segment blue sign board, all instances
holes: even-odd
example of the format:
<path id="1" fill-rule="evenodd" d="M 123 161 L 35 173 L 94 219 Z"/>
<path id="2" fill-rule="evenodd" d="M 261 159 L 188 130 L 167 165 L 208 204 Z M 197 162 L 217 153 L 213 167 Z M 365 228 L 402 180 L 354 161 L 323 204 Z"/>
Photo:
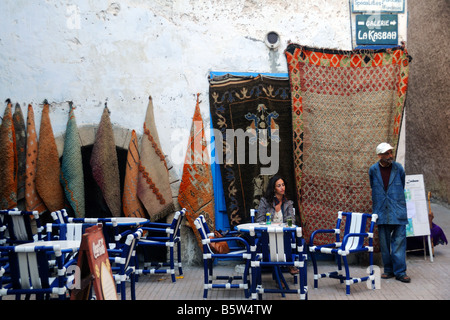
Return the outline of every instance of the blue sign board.
<path id="1" fill-rule="evenodd" d="M 356 45 L 381 45 L 379 44 L 398 45 L 398 16 L 394 14 L 375 14 L 371 15 L 356 15 Z"/>

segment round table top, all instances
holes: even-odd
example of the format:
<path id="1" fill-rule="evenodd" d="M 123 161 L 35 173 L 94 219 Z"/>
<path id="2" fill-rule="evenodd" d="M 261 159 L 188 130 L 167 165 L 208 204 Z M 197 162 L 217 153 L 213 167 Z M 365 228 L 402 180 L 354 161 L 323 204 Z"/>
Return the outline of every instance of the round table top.
<path id="1" fill-rule="evenodd" d="M 296 225 L 292 225 L 292 227 L 288 227 L 286 223 L 277 223 L 267 224 L 263 222 L 259 223 L 247 223 L 241 224 L 236 226 L 237 231 L 248 232 L 251 230 L 256 228 L 267 229 L 268 232 L 281 230 L 284 228 L 296 228 Z"/>
<path id="2" fill-rule="evenodd" d="M 115 219 L 118 225 L 140 225 L 149 221 L 149 220 L 145 218 L 131 217 L 110 217 L 111 219 Z"/>

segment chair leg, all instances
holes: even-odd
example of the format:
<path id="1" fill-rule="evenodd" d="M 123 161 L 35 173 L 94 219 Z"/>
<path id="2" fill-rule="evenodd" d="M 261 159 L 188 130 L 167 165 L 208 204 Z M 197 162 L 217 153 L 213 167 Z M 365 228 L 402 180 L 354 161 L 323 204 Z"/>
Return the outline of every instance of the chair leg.
<path id="1" fill-rule="evenodd" d="M 172 245 L 169 250 L 170 267 L 172 282 L 176 282 L 175 274 L 174 259 L 174 249 Z"/>
<path id="2" fill-rule="evenodd" d="M 341 256 L 336 254 L 334 255 L 335 257 L 338 269 L 337 274 L 340 275 L 342 271 L 342 265 Z M 339 277 L 340 281 L 340 283 L 343 283 L 344 281 L 342 277 Z M 347 263 L 345 263 L 345 266 L 347 266 Z M 342 257 L 342 258 L 346 258 L 344 257 L 346 256 Z"/>
<path id="3" fill-rule="evenodd" d="M 131 275 L 130 273 L 130 284 L 131 288 L 130 286 L 131 298 L 132 300 L 136 300 L 135 289 L 135 276 L 133 272 Z"/>
<path id="4" fill-rule="evenodd" d="M 304 266 L 301 268 L 300 269 L 299 273 L 300 279 L 299 283 L 300 287 L 300 293 L 302 297 L 302 294 L 305 298 L 306 301 L 307 299 L 307 268 L 306 261 L 304 261 Z"/>
<path id="5" fill-rule="evenodd" d="M 288 287 L 283 275 L 282 274 L 281 268 L 279 266 L 275 266 L 273 269 L 273 276 L 275 279 L 280 290 L 282 290 L 283 286 L 284 285 L 288 290 Z M 280 296 L 285 297 L 285 293 L 282 292 Z"/>
<path id="6" fill-rule="evenodd" d="M 182 275 L 183 273 L 182 269 L 181 256 L 181 244 L 179 240 L 177 243 L 177 258 L 179 273 L 179 275 Z"/>
<path id="7" fill-rule="evenodd" d="M 318 288 L 318 275 L 319 277 L 318 271 L 317 264 L 314 252 L 310 252 L 311 259 L 313 263 L 314 279 L 314 288 Z"/>
<path id="8" fill-rule="evenodd" d="M 126 290 L 125 281 L 121 281 L 120 288 L 121 286 L 121 300 L 126 300 Z"/>
<path id="9" fill-rule="evenodd" d="M 346 275 L 346 294 L 349 295 L 350 295 L 350 279 L 351 279 L 350 275 L 349 268 L 346 256 L 342 256 L 342 257 L 344 264 Z M 343 278 L 341 276 L 341 283 L 343 282 Z"/>
<path id="10" fill-rule="evenodd" d="M 251 283 L 251 291 L 252 299 L 255 300 L 256 300 L 257 294 L 257 288 L 259 276 L 259 269 L 261 268 L 256 267 L 252 267 L 251 270 L 251 275 L 252 279 L 250 285 Z"/>
<path id="11" fill-rule="evenodd" d="M 207 299 L 208 292 L 208 288 L 207 287 L 209 283 L 210 268 L 210 259 L 205 259 L 204 262 L 204 293 L 203 298 L 206 299 Z"/>
<path id="12" fill-rule="evenodd" d="M 247 285 L 247 289 L 244 289 L 244 293 L 246 298 L 249 298 L 251 289 L 249 285 L 249 276 L 250 260 L 247 259 L 245 265 L 245 267 L 244 272 L 242 276 L 242 280 L 244 285 Z"/>

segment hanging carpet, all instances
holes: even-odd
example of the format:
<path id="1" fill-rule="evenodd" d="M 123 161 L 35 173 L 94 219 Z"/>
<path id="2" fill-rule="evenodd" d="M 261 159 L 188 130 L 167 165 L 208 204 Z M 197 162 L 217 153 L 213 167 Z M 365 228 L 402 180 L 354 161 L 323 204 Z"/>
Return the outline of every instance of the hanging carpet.
<path id="1" fill-rule="evenodd" d="M 205 137 L 204 127 L 199 105 L 199 96 L 197 93 L 197 101 L 195 109 L 190 134 L 179 191 L 178 202 L 181 207 L 187 209 L 186 214 L 187 219 L 196 236 L 200 248 L 202 248 L 201 239 L 194 222 L 199 215 L 203 215 L 211 232 L 215 231 L 214 206 L 214 193 L 213 184 L 209 154 Z"/>
<path id="2" fill-rule="evenodd" d="M 26 158 L 26 146 L 27 140 L 25 123 L 22 111 L 20 105 L 16 102 L 13 118 L 14 129 L 16 142 L 17 164 L 17 201 L 24 199 L 25 195 L 25 180 Z"/>
<path id="3" fill-rule="evenodd" d="M 13 121 L 12 112 L 12 104 L 8 98 L 0 130 L 0 209 L 11 209 L 17 206 L 17 170 L 18 164 L 17 164 L 16 141 Z"/>
<path id="4" fill-rule="evenodd" d="M 124 214 L 127 217 L 131 217 L 146 218 L 145 211 L 140 201 L 137 196 L 137 184 L 139 169 L 139 161 L 140 161 L 138 149 L 138 141 L 137 136 L 135 130 L 132 130 L 131 137 L 128 149 L 126 166 L 125 171 L 124 187 L 123 192 L 123 197 L 122 201 Z"/>
<path id="5" fill-rule="evenodd" d="M 290 43 L 285 51 L 291 85 L 294 158 L 297 193 L 303 225 L 303 233 L 308 242 L 312 231 L 319 229 L 334 229 L 338 210 L 372 213 L 371 194 L 368 173 L 369 167 L 378 160 L 374 150 L 380 142 L 388 142 L 396 148 L 398 143 L 408 80 L 409 57 L 405 49 L 400 47 L 385 50 L 341 51 L 309 48 Z M 317 244 L 323 244 L 333 240 L 331 236 L 326 235 L 317 239 Z"/>
<path id="6" fill-rule="evenodd" d="M 287 183 L 286 194 L 289 199 L 295 199 L 295 185 L 293 175 L 292 148 L 292 125 L 289 82 L 287 78 L 279 78 L 260 75 L 256 77 L 243 77 L 226 75 L 222 77 L 214 77 L 210 82 L 209 92 L 211 119 L 214 131 L 216 160 L 220 165 L 225 200 L 230 227 L 234 228 L 238 224 L 250 221 L 250 209 L 257 209 L 259 201 L 265 190 L 269 178 L 276 173 L 284 177 Z"/>
<path id="7" fill-rule="evenodd" d="M 67 201 L 73 210 L 75 217 L 80 218 L 85 217 L 85 198 L 83 164 L 82 160 L 81 145 L 74 110 L 72 103 L 68 103 L 70 104 L 69 116 L 66 127 L 66 132 L 65 136 L 60 179 L 65 195 Z"/>
<path id="8" fill-rule="evenodd" d="M 140 160 L 138 180 L 138 196 L 148 213 L 151 221 L 156 221 L 166 216 L 174 211 L 174 206 L 170 184 L 168 168 L 164 153 L 163 153 L 155 124 L 153 102 L 150 96 L 143 127 L 143 133 L 140 152 Z"/>
<path id="9" fill-rule="evenodd" d="M 106 105 L 105 105 L 96 135 L 91 155 L 90 163 L 93 177 L 101 191 L 105 202 L 112 216 L 117 217 L 121 217 L 121 206 L 120 179 L 116 147 L 112 125 L 110 120 L 109 111 Z"/>
<path id="10" fill-rule="evenodd" d="M 37 211 L 42 214 L 46 209 L 45 205 L 38 193 L 37 194 L 36 185 L 37 157 L 38 153 L 38 141 L 36 132 L 35 127 L 34 112 L 33 108 L 31 104 L 28 105 L 27 120 L 27 134 L 26 157 L 26 164 L 25 187 L 25 207 L 27 211 Z"/>
<path id="11" fill-rule="evenodd" d="M 60 172 L 60 166 L 59 157 L 51 123 L 49 113 L 49 104 L 45 101 L 44 104 L 41 120 L 39 135 L 36 178 L 36 189 L 39 195 L 42 199 L 47 209 L 51 212 L 63 209 L 65 204 L 64 201 L 64 193 L 59 180 Z"/>

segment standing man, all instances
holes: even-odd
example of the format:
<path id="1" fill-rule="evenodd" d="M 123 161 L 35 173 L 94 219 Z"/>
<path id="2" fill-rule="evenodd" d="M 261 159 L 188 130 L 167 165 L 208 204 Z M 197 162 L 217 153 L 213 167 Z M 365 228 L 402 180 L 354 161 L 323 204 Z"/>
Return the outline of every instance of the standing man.
<path id="1" fill-rule="evenodd" d="M 377 223 L 379 234 L 380 246 L 384 268 L 384 272 L 381 276 L 382 280 L 394 277 L 399 281 L 407 283 L 411 281 L 410 277 L 406 275 L 406 225 L 408 224 L 407 215 L 406 202 L 404 193 L 405 183 L 405 172 L 401 164 L 393 161 L 393 147 L 389 144 L 383 142 L 377 146 L 376 151 L 380 161 L 370 167 L 369 171 L 370 183 L 372 190 L 373 213 L 378 215 Z"/>

